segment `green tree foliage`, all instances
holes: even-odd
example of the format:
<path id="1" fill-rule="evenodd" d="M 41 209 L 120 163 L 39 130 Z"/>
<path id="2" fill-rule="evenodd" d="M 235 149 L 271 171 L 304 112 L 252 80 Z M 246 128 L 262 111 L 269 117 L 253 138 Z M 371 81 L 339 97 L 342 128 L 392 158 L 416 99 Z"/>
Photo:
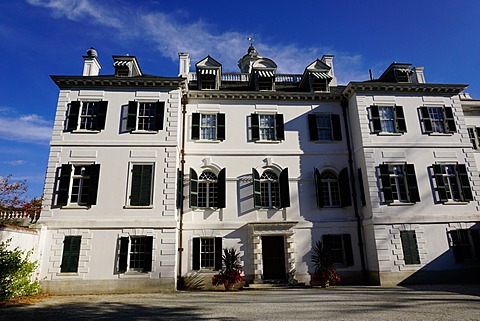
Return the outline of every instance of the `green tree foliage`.
<path id="1" fill-rule="evenodd" d="M 5 242 L 0 242 L 0 301 L 8 300 L 16 297 L 28 295 L 33 295 L 38 293 L 40 289 L 40 285 L 38 281 L 32 281 L 32 274 L 34 273 L 36 266 L 36 262 L 31 262 L 29 258 L 31 251 L 26 252 L 19 249 L 18 247 L 13 250 L 9 250 L 8 246 L 11 240 L 10 239 Z"/>

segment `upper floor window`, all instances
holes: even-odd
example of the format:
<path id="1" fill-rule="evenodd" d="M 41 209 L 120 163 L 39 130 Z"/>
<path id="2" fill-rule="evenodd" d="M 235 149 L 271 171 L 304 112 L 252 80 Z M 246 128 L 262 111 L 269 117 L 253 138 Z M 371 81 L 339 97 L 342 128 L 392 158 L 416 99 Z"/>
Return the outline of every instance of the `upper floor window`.
<path id="1" fill-rule="evenodd" d="M 347 168 L 343 168 L 338 176 L 333 170 L 325 170 L 320 173 L 317 168 L 314 170 L 314 174 L 317 198 L 317 207 L 343 207 L 351 205 L 350 186 L 348 179 L 348 172 Z"/>
<path id="2" fill-rule="evenodd" d="M 323 240 L 325 248 L 329 249 L 333 263 L 340 266 L 351 266 L 354 264 L 352 247 L 351 238 L 350 234 L 332 234 L 328 235 L 323 235 Z"/>
<path id="3" fill-rule="evenodd" d="M 311 141 L 341 141 L 342 139 L 340 120 L 339 115 L 335 114 L 308 114 L 309 129 L 310 137 Z"/>
<path id="4" fill-rule="evenodd" d="M 251 114 L 251 132 L 253 141 L 275 141 L 284 140 L 284 123 L 282 114 Z"/>
<path id="5" fill-rule="evenodd" d="M 100 166 L 99 164 L 74 165 L 70 164 L 65 164 L 61 166 L 60 173 L 60 177 L 58 185 L 57 206 L 74 205 L 87 206 L 96 204 Z"/>
<path id="6" fill-rule="evenodd" d="M 381 185 L 381 190 L 384 203 L 388 204 L 397 203 L 412 203 L 419 202 L 420 198 L 418 188 L 415 172 L 414 165 L 402 163 L 403 164 L 383 164 L 379 165 L 379 169 Z"/>
<path id="7" fill-rule="evenodd" d="M 451 107 L 420 107 L 420 112 L 422 120 L 423 128 L 423 133 L 456 133 L 456 127 L 452 109 Z"/>
<path id="8" fill-rule="evenodd" d="M 477 229 L 459 229 L 449 231 L 449 237 L 450 245 L 453 251 L 454 256 L 456 263 L 470 263 L 475 261 L 480 262 L 480 231 Z"/>
<path id="9" fill-rule="evenodd" d="M 480 127 L 470 126 L 468 127 L 467 127 L 469 138 L 472 145 L 473 149 L 478 150 L 480 149 Z"/>
<path id="10" fill-rule="evenodd" d="M 144 272 L 148 272 L 152 271 L 153 245 L 153 236 L 132 236 L 128 237 L 121 237 L 119 240 L 117 256 L 117 273 L 124 273 L 128 271 Z"/>
<path id="11" fill-rule="evenodd" d="M 438 196 L 438 201 L 442 203 L 453 202 L 464 202 L 473 201 L 473 197 L 465 164 L 435 164 L 432 165 Z"/>
<path id="12" fill-rule="evenodd" d="M 83 130 L 90 131 L 96 131 L 103 130 L 105 127 L 106 116 L 108 101 L 82 102 L 78 101 L 74 101 L 70 103 L 70 104 L 66 127 L 67 131 Z"/>
<path id="13" fill-rule="evenodd" d="M 148 206 L 152 205 L 153 187 L 153 176 L 154 164 L 133 164 L 131 167 L 131 176 L 130 187 L 129 206 Z"/>
<path id="14" fill-rule="evenodd" d="M 219 113 L 215 114 L 203 113 L 192 113 L 192 129 L 191 134 L 192 140 L 220 141 L 225 139 L 225 114 Z"/>
<path id="15" fill-rule="evenodd" d="M 212 270 L 220 270 L 222 267 L 222 238 L 218 237 L 202 237 L 200 238 L 193 238 L 192 265 L 192 269 L 195 270 L 207 269 Z"/>
<path id="16" fill-rule="evenodd" d="M 195 170 L 191 168 L 190 171 L 190 208 L 225 208 L 226 203 L 225 194 L 226 174 L 226 170 L 225 168 L 219 171 L 218 176 L 210 170 L 205 170 L 198 176 Z"/>
<path id="17" fill-rule="evenodd" d="M 126 131 L 157 131 L 163 129 L 165 102 L 144 102 L 130 101 L 128 107 L 128 112 L 126 122 Z"/>
<path id="18" fill-rule="evenodd" d="M 279 176 L 272 170 L 266 170 L 260 175 L 256 169 L 252 168 L 253 183 L 254 191 L 254 206 L 257 208 L 284 208 L 290 206 L 289 188 L 288 175 L 288 168 L 283 169 Z"/>
<path id="19" fill-rule="evenodd" d="M 371 131 L 374 133 L 406 133 L 406 125 L 402 106 L 370 106 L 370 117 Z"/>

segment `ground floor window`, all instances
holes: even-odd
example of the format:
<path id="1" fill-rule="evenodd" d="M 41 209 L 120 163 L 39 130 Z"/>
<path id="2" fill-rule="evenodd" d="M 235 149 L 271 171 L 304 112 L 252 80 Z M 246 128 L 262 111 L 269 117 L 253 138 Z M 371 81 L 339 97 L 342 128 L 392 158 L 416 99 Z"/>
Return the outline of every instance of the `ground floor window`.
<path id="1" fill-rule="evenodd" d="M 454 256 L 457 263 L 465 263 L 477 261 L 480 261 L 480 231 L 476 229 L 461 229 L 457 230 L 453 230 L 449 232 L 450 245 L 453 251 Z"/>
<path id="2" fill-rule="evenodd" d="M 210 270 L 217 270 L 221 269 L 222 265 L 222 238 L 216 237 L 202 237 L 198 238 L 193 238 L 193 248 L 192 269 L 195 270 L 207 269 Z"/>
<path id="3" fill-rule="evenodd" d="M 61 268 L 61 273 L 76 273 L 78 270 L 79 256 L 80 252 L 81 240 L 81 236 L 65 236 L 63 244 L 63 250 Z"/>
<path id="4" fill-rule="evenodd" d="M 132 236 L 130 237 L 122 237 L 119 239 L 118 252 L 118 267 L 117 269 L 119 273 L 123 273 L 129 271 L 146 272 L 150 272 L 152 269 L 153 236 Z"/>
<path id="5" fill-rule="evenodd" d="M 329 235 L 323 235 L 324 246 L 330 250 L 332 256 L 332 260 L 335 265 L 342 266 L 350 266 L 354 264 L 353 259 L 353 254 L 350 234 L 331 234 Z"/>
<path id="6" fill-rule="evenodd" d="M 400 231 L 400 235 L 402 244 L 404 259 L 406 265 L 413 264 L 420 264 L 420 260 L 418 250 L 416 235 L 415 231 L 411 230 L 407 231 Z"/>

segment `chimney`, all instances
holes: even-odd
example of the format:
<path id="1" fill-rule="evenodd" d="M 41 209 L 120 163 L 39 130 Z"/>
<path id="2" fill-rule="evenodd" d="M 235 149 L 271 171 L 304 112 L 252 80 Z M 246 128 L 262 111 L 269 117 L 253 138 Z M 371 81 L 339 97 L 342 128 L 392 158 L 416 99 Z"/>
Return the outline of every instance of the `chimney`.
<path id="1" fill-rule="evenodd" d="M 323 56 L 321 59 L 322 63 L 323 62 L 331 68 L 329 72 L 329 74 L 332 78 L 331 83 L 330 81 L 330 86 L 337 86 L 337 80 L 334 73 L 333 58 L 335 57 L 332 55 L 323 55 Z"/>
<path id="2" fill-rule="evenodd" d="M 426 83 L 425 77 L 424 74 L 424 69 L 423 65 L 422 67 L 417 66 L 412 69 L 413 73 L 411 76 L 411 81 L 414 83 Z"/>
<path id="3" fill-rule="evenodd" d="M 83 56 L 84 60 L 83 76 L 98 76 L 101 66 L 97 58 L 97 54 L 96 50 L 92 47 L 87 51 L 87 56 Z"/>
<path id="4" fill-rule="evenodd" d="M 179 64 L 179 77 L 186 77 L 188 82 L 188 76 L 190 69 L 190 62 L 189 53 L 184 52 L 184 53 L 178 53 L 180 61 Z"/>

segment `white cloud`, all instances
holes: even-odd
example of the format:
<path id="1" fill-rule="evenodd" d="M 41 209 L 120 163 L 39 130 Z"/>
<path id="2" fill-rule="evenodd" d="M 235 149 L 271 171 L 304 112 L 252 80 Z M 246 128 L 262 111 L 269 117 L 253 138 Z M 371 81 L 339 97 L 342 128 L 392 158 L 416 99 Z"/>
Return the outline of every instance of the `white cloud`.
<path id="1" fill-rule="evenodd" d="M 210 55 L 221 63 L 226 71 L 238 71 L 237 62 L 246 53 L 248 46 L 247 37 L 253 34 L 252 30 L 232 31 L 217 33 L 210 31 L 215 27 L 201 20 L 185 23 L 179 22 L 186 20 L 184 11 L 168 14 L 157 11 L 143 11 L 137 7 L 122 7 L 120 12 L 116 1 L 115 6 L 88 0 L 26 0 L 30 5 L 45 7 L 51 9 L 56 17 L 64 17 L 71 20 L 87 19 L 97 24 L 115 28 L 120 35 L 125 38 L 139 38 L 148 40 L 161 55 L 177 62 L 179 52 L 189 52 L 193 64 L 206 56 Z M 344 84 L 351 80 L 363 80 L 368 79 L 368 71 L 361 70 L 362 61 L 360 55 L 337 51 L 331 48 L 323 46 L 307 48 L 294 44 L 273 44 L 264 43 L 255 45 L 262 56 L 270 58 L 276 62 L 279 73 L 302 73 L 306 66 L 324 54 L 335 54 L 334 65 L 339 84 Z M 128 19 L 125 19 L 124 11 L 129 11 Z"/>
<path id="2" fill-rule="evenodd" d="M 25 115 L 18 117 L 6 117 L 3 115 L 0 116 L 0 138 L 7 140 L 36 143 L 48 143 L 51 137 L 52 131 L 52 125 L 47 121 L 35 114 Z"/>
<path id="3" fill-rule="evenodd" d="M 23 165 L 27 162 L 24 160 L 15 160 L 11 161 L 5 161 L 2 163 L 13 166 L 18 166 Z"/>

